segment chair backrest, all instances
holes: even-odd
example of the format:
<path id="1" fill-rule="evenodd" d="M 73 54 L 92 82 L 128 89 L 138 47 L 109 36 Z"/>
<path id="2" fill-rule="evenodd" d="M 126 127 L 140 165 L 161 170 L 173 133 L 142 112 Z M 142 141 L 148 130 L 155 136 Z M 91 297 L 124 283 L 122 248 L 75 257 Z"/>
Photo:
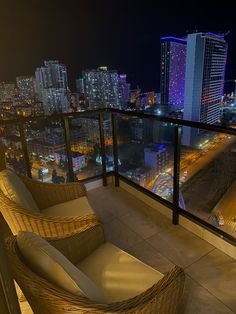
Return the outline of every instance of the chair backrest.
<path id="1" fill-rule="evenodd" d="M 20 287 L 35 314 L 49 313 L 65 313 L 65 304 L 69 304 L 72 303 L 74 298 L 81 303 L 81 308 L 85 300 L 89 300 L 83 296 L 76 296 L 56 286 L 45 279 L 38 275 L 27 266 L 22 257 L 19 251 L 16 240 L 16 236 L 12 236 L 7 239 L 6 244 L 14 278 Z M 64 305 L 63 300 L 65 297 L 67 300 Z"/>
<path id="2" fill-rule="evenodd" d="M 23 208 L 30 211 L 39 213 L 39 209 L 33 197 L 30 192 L 17 174 L 10 170 L 6 169 L 0 172 L 0 187 L 5 196 L 19 205 Z"/>

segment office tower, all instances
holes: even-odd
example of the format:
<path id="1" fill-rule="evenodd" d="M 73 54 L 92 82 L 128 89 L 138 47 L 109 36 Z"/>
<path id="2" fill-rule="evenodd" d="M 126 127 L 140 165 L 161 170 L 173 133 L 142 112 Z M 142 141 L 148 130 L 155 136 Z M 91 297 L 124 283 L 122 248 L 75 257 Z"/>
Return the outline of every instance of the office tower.
<path id="1" fill-rule="evenodd" d="M 107 67 L 101 67 L 96 70 L 95 69 L 83 71 L 82 77 L 79 84 L 81 88 L 84 87 L 84 96 L 86 101 L 89 105 L 89 109 L 101 108 L 105 107 L 110 108 L 121 108 L 123 101 L 123 94 L 121 97 L 121 89 L 122 83 L 120 83 L 120 78 L 117 71 L 112 70 L 108 70 Z"/>
<path id="2" fill-rule="evenodd" d="M 194 34 L 189 34 L 187 38 L 186 76 L 185 83 L 184 114 L 184 119 L 189 120 L 197 121 L 210 124 L 218 123 L 220 118 L 220 106 L 223 93 L 225 70 L 227 51 L 227 44 L 223 36 L 211 33 L 196 33 Z M 185 128 L 183 139 L 185 145 L 193 145 L 196 140 L 196 132 L 191 132 Z"/>
<path id="3" fill-rule="evenodd" d="M 36 83 L 38 91 L 48 88 L 61 88 L 68 89 L 67 70 L 65 65 L 64 64 L 60 64 L 58 60 L 54 60 L 50 61 L 44 61 L 44 66 L 36 69 L 35 75 L 36 79 Z"/>
<path id="4" fill-rule="evenodd" d="M 51 61 L 45 61 L 43 67 L 37 68 L 35 73 L 36 83 L 36 88 L 38 93 L 39 99 L 43 102 L 44 108 L 45 113 L 60 112 L 65 112 L 66 108 L 69 108 L 68 93 L 68 87 L 67 72 L 66 68 L 64 64 L 60 64 L 56 59 Z M 67 105 L 66 102 L 66 97 L 67 99 Z"/>
<path id="5" fill-rule="evenodd" d="M 32 76 L 19 76 L 21 77 L 16 77 L 16 82 L 19 94 L 19 97 L 21 101 L 28 104 L 32 104 L 32 102 L 34 102 L 36 98 L 36 82 L 34 77 Z"/>
<path id="6" fill-rule="evenodd" d="M 186 40 L 184 39 L 173 37 L 161 37 L 161 76 L 160 81 L 161 101 L 161 105 L 167 106 L 169 111 L 174 111 L 178 109 L 182 109 L 184 104 L 184 98 L 185 76 L 186 54 Z"/>

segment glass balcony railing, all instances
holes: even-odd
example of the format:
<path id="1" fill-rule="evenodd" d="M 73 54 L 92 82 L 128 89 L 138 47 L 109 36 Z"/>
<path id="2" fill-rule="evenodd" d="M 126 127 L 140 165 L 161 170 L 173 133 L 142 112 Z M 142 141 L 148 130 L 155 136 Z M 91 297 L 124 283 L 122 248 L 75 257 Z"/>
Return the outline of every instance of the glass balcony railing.
<path id="1" fill-rule="evenodd" d="M 15 120 L 1 120 L 0 125 L 0 139 L 5 159 L 6 165 L 15 171 L 23 173 L 37 180 L 53 183 L 60 183 L 101 177 L 105 186 L 107 174 L 111 173 L 115 175 L 115 183 L 119 186 L 119 179 L 124 180 L 173 210 L 173 222 L 178 224 L 178 216 L 182 215 L 209 229 L 235 245 L 236 231 L 236 159 L 236 129 L 175 119 L 137 112 L 112 109 L 103 109 L 69 114 L 65 114 L 46 117 L 26 118 Z"/>
<path id="2" fill-rule="evenodd" d="M 157 121 L 146 118 L 141 119 L 134 116 L 127 117 L 123 115 L 117 118 L 118 130 L 117 138 L 118 142 L 118 164 L 119 174 L 166 200 L 173 203 L 173 180 L 174 158 L 174 130 L 175 124 Z"/>

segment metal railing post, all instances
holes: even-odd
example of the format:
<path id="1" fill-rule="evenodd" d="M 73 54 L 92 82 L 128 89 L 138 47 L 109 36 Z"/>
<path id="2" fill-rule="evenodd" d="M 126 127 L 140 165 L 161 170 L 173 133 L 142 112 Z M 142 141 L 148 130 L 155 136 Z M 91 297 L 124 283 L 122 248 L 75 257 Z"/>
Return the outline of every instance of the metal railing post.
<path id="1" fill-rule="evenodd" d="M 30 164 L 30 160 L 28 150 L 27 144 L 25 136 L 24 128 L 24 124 L 23 123 L 19 123 L 18 125 L 19 129 L 21 143 L 22 145 L 22 149 L 25 163 L 27 176 L 31 178 L 32 178 L 31 168 Z"/>
<path id="2" fill-rule="evenodd" d="M 118 160 L 118 152 L 117 135 L 117 123 L 116 116 L 113 112 L 112 114 L 112 124 L 113 142 L 113 146 L 114 164 L 115 182 L 115 186 L 118 187 L 119 187 L 119 177 Z"/>
<path id="3" fill-rule="evenodd" d="M 71 148 L 70 133 L 69 118 L 65 117 L 64 120 L 64 132 L 65 136 L 66 152 L 68 164 L 68 175 L 70 182 L 74 182 L 75 181 L 75 177 L 73 169 L 73 162 Z"/>
<path id="4" fill-rule="evenodd" d="M 175 126 L 174 139 L 174 171 L 173 190 L 173 202 L 174 206 L 172 220 L 173 224 L 177 225 L 179 222 L 179 187 L 180 167 L 180 156 L 181 136 L 181 127 L 178 125 Z"/>
<path id="5" fill-rule="evenodd" d="M 101 152 L 102 164 L 102 172 L 103 182 L 103 186 L 107 186 L 106 166 L 106 156 L 105 143 L 104 132 L 103 121 L 104 121 L 103 117 L 103 113 L 99 113 L 99 123 L 100 141 Z"/>

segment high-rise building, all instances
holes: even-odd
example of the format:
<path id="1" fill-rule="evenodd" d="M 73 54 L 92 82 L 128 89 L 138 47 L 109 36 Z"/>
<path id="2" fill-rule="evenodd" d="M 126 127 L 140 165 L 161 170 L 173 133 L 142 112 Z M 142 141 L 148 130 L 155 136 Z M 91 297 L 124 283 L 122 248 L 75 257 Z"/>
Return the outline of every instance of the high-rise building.
<path id="1" fill-rule="evenodd" d="M 19 94 L 19 99 L 25 103 L 30 104 L 35 101 L 36 97 L 36 82 L 34 77 L 32 76 L 19 76 L 21 77 L 16 77 L 16 82 Z"/>
<path id="2" fill-rule="evenodd" d="M 186 74 L 185 85 L 184 112 L 183 119 L 212 124 L 218 123 L 220 118 L 220 106 L 223 93 L 225 70 L 227 51 L 227 44 L 223 36 L 211 33 L 196 33 L 188 35 L 187 40 Z M 195 142 L 196 133 L 189 129 L 184 131 L 183 138 L 184 144 L 191 145 Z"/>
<path id="3" fill-rule="evenodd" d="M 43 67 L 37 68 L 36 69 L 35 75 L 36 79 L 36 85 L 39 92 L 43 89 L 50 88 L 61 88 L 68 89 L 68 85 L 67 72 L 66 66 L 64 64 L 60 64 L 59 61 L 55 60 L 51 60 L 49 61 L 45 61 Z"/>
<path id="4" fill-rule="evenodd" d="M 45 114 L 48 115 L 55 113 L 60 113 L 69 112 L 70 108 L 70 105 L 68 99 L 68 95 L 65 88 L 48 88 L 47 89 L 43 89 L 42 94 L 42 100 Z"/>
<path id="5" fill-rule="evenodd" d="M 68 87 L 67 70 L 64 64 L 60 64 L 58 60 L 52 60 L 50 61 L 45 61 L 43 67 L 37 68 L 35 74 L 36 82 L 36 86 L 39 98 L 43 102 L 44 108 L 45 113 L 56 112 L 64 112 L 65 108 L 69 108 L 68 93 Z M 66 102 L 66 97 L 67 99 L 67 105 Z"/>
<path id="6" fill-rule="evenodd" d="M 169 111 L 173 111 L 177 109 L 182 109 L 184 104 L 184 98 L 185 76 L 186 54 L 186 39 L 179 38 L 173 37 L 161 37 L 161 75 L 160 82 L 161 100 L 161 104 L 167 107 Z"/>
<path id="7" fill-rule="evenodd" d="M 219 122 L 220 112 L 220 105 L 223 92 L 225 69 L 227 50 L 227 44 L 223 36 L 210 33 L 197 33 L 193 34 L 189 34 L 187 40 L 186 78 L 185 89 L 184 114 L 184 119 L 198 121 L 211 124 Z"/>
<path id="8" fill-rule="evenodd" d="M 104 107 L 111 108 L 122 108 L 123 105 L 128 97 L 129 91 L 129 84 L 126 83 L 126 77 L 118 75 L 117 71 L 112 70 L 108 70 L 107 67 L 101 67 L 96 70 L 95 69 L 83 71 L 82 78 L 79 80 L 77 80 L 79 88 L 84 89 L 78 91 L 83 93 L 86 101 L 91 109 Z"/>

